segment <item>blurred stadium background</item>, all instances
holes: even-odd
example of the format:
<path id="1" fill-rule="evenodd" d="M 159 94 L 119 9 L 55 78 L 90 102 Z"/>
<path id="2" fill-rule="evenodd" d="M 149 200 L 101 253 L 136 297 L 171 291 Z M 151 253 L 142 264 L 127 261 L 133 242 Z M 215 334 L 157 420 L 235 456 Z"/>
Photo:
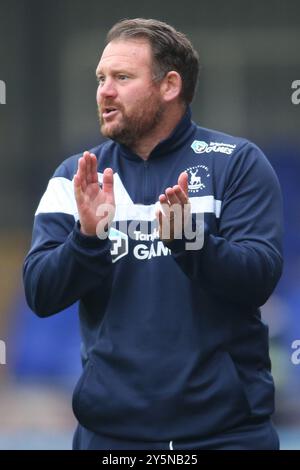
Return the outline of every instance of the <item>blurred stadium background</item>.
<path id="1" fill-rule="evenodd" d="M 300 107 L 291 103 L 291 83 L 300 78 L 300 3 L 295 0 L 240 1 L 236 0 L 162 1 L 153 0 L 142 5 L 138 0 L 107 2 L 96 0 L 0 0 L 0 79 L 6 82 L 6 105 L 0 105 L 0 152 L 1 158 L 0 217 L 0 339 L 6 343 L 6 364 L 0 364 L 0 449 L 70 449 L 75 422 L 71 410 L 71 393 L 80 373 L 78 320 L 75 305 L 61 314 L 42 320 L 35 317 L 25 304 L 21 279 L 21 264 L 29 245 L 34 211 L 51 175 L 59 163 L 68 156 L 96 145 L 99 139 L 95 100 L 96 84 L 94 72 L 100 54 L 107 29 L 120 18 L 143 16 L 165 20 L 187 33 L 200 53 L 203 66 L 197 96 L 193 104 L 193 117 L 199 124 L 246 137 L 256 142 L 268 156 L 279 177 L 283 191 L 285 215 L 285 268 L 283 276 L 271 300 L 262 308 L 263 316 L 270 328 L 272 365 L 277 389 L 275 422 L 280 432 L 282 449 L 300 449 L 300 367 L 291 362 L 292 342 L 300 337 L 300 209 Z"/>

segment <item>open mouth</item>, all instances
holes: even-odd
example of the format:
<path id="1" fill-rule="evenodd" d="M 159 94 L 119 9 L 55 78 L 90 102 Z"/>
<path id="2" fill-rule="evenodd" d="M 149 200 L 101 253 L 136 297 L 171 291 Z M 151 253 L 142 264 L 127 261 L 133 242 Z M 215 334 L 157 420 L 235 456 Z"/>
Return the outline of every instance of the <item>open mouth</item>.
<path id="1" fill-rule="evenodd" d="M 102 115 L 104 119 L 111 118 L 115 116 L 117 114 L 118 110 L 116 108 L 112 107 L 104 107 L 103 110 Z"/>

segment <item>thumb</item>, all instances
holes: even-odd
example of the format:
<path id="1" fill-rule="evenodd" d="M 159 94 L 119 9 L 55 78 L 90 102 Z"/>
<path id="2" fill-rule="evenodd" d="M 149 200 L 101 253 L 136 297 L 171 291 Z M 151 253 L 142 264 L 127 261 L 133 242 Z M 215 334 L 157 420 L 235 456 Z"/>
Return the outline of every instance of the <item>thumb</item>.
<path id="1" fill-rule="evenodd" d="M 178 184 L 181 188 L 184 193 L 188 196 L 188 176 L 187 172 L 182 172 L 179 176 L 178 180 Z"/>

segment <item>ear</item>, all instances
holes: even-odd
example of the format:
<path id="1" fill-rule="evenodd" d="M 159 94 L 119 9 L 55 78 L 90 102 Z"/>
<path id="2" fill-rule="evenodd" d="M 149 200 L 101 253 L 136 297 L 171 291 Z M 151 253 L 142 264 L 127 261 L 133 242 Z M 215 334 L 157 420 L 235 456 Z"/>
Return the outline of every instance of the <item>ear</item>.
<path id="1" fill-rule="evenodd" d="M 166 102 L 170 102 L 178 97 L 181 91 L 182 87 L 182 81 L 181 77 L 178 72 L 174 71 L 169 71 L 162 81 L 160 89 L 161 89 L 161 93 L 162 97 Z"/>

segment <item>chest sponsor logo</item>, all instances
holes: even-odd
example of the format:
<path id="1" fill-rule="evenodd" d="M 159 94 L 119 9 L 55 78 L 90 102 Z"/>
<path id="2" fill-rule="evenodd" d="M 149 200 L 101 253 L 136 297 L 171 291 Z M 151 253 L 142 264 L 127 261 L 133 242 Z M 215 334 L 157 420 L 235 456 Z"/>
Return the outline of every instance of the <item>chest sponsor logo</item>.
<path id="1" fill-rule="evenodd" d="M 189 192 L 194 193 L 196 193 L 205 188 L 206 188 L 206 184 L 205 183 L 206 181 L 210 176 L 208 167 L 204 165 L 199 165 L 191 167 L 190 167 L 185 170 L 188 174 L 189 175 L 188 184 L 188 188 Z"/>
<path id="2" fill-rule="evenodd" d="M 112 258 L 112 262 L 114 263 L 120 259 L 128 254 L 128 235 L 114 228 L 111 228 L 109 232 L 109 239 L 110 239 L 112 243 L 111 254 Z"/>
<path id="3" fill-rule="evenodd" d="M 192 144 L 191 143 L 191 147 L 196 154 L 215 152 L 224 153 L 224 154 L 231 155 L 234 150 L 237 146 L 235 144 L 231 144 L 216 142 L 210 142 L 208 143 L 204 141 L 194 140 Z"/>
<path id="4" fill-rule="evenodd" d="M 154 257 L 167 256 L 171 254 L 170 250 L 159 239 L 159 233 L 156 227 L 151 233 L 145 233 L 138 230 L 133 230 L 130 238 L 137 242 L 133 248 L 132 252 L 134 257 L 139 260 L 149 260 Z M 111 254 L 113 263 L 118 261 L 129 253 L 129 235 L 113 227 L 109 231 L 109 238 L 112 243 Z"/>
<path id="5" fill-rule="evenodd" d="M 152 233 L 148 234 L 143 233 L 139 231 L 134 231 L 135 240 L 145 242 L 150 242 L 150 245 L 145 243 L 140 243 L 136 244 L 133 250 L 133 254 L 136 259 L 141 260 L 150 259 L 154 257 L 163 256 L 167 256 L 171 254 L 170 250 L 164 245 L 162 241 L 158 240 L 159 236 L 159 232 L 156 228 Z"/>

